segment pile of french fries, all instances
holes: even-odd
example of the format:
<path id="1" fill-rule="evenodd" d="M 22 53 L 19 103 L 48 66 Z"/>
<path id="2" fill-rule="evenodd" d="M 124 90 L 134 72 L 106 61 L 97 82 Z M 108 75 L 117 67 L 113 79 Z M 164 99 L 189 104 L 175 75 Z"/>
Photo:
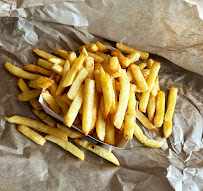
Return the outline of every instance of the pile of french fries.
<path id="1" fill-rule="evenodd" d="M 177 93 L 177 88 L 171 87 L 169 92 L 166 113 L 165 110 L 165 93 L 159 89 L 159 78 L 158 74 L 161 64 L 150 59 L 147 52 L 140 51 L 120 43 L 116 43 L 116 49 L 111 50 L 98 41 L 96 43 L 88 44 L 83 46 L 78 49 L 79 54 L 59 49 L 50 54 L 44 51 L 34 48 L 34 52 L 39 56 L 38 65 L 27 65 L 22 69 L 15 66 L 8 62 L 5 63 L 6 69 L 19 78 L 18 85 L 22 92 L 17 98 L 21 101 L 29 101 L 33 107 L 32 112 L 41 119 L 44 123 L 35 120 L 20 116 L 5 117 L 6 120 L 12 123 L 19 124 L 17 130 L 21 132 L 28 137 L 42 146 L 48 140 L 57 144 L 75 155 L 82 160 L 84 160 L 84 154 L 80 149 L 68 141 L 67 137 L 71 138 L 79 145 L 101 156 L 119 166 L 119 163 L 114 155 L 106 150 L 83 139 L 81 139 L 83 135 L 69 127 L 74 125 L 81 129 L 85 135 L 90 135 L 101 141 L 111 145 L 116 145 L 116 139 L 117 135 L 122 133 L 124 138 L 128 139 L 132 139 L 133 135 L 143 144 L 150 147 L 157 148 L 161 147 L 165 142 L 149 139 L 144 135 L 141 128 L 136 124 L 136 118 L 142 123 L 145 128 L 154 131 L 158 131 L 163 124 L 163 130 L 164 138 L 169 137 L 172 131 L 172 119 L 175 108 Z M 41 93 L 51 110 L 64 117 L 64 125 L 57 123 L 43 111 L 41 106 L 37 99 Z M 45 138 L 29 128 L 47 134 Z M 27 85 L 23 79 L 30 80 Z M 144 61 L 138 64 L 137 63 L 140 59 Z"/>

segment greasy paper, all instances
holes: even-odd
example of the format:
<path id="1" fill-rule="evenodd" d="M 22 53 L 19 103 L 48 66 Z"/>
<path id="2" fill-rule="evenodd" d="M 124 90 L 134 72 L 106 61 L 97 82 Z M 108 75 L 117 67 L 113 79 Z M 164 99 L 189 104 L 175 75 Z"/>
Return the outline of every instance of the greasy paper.
<path id="1" fill-rule="evenodd" d="M 202 136 L 203 130 L 203 76 L 187 71 L 189 70 L 202 74 L 201 62 L 202 58 L 202 24 L 198 10 L 195 5 L 181 1 L 176 1 L 176 7 L 174 1 L 169 1 L 165 4 L 160 1 L 149 1 L 144 4 L 140 1 L 120 3 L 115 1 L 104 1 L 95 3 L 90 1 L 85 2 L 75 1 L 68 2 L 56 1 L 50 1 L 54 4 L 42 3 L 46 1 L 0 1 L 0 51 L 0 70 L 1 74 L 0 87 L 0 114 L 1 118 L 0 133 L 0 190 L 27 190 L 125 190 L 185 190 L 203 190 L 203 171 L 202 167 L 203 145 Z M 151 149 L 140 144 L 135 137 L 129 141 L 124 150 L 114 149 L 113 152 L 121 163 L 121 167 L 116 167 L 112 164 L 84 149 L 85 155 L 85 161 L 83 162 L 52 143 L 47 142 L 44 147 L 37 145 L 15 130 L 15 125 L 6 122 L 2 117 L 17 114 L 37 119 L 31 112 L 29 103 L 25 102 L 20 103 L 16 98 L 20 91 L 16 85 L 18 78 L 7 72 L 4 67 L 4 62 L 8 61 L 20 67 L 29 64 L 36 64 L 38 58 L 32 51 L 35 47 L 50 52 L 55 49 L 75 50 L 81 45 L 99 40 L 107 45 L 115 46 L 115 41 L 126 43 L 136 48 L 158 54 L 168 59 L 153 55 L 151 57 L 162 64 L 160 75 L 160 87 L 167 95 L 169 88 L 173 86 L 179 88 L 176 108 L 173 120 L 173 133 L 167 140 L 163 139 L 162 129 L 158 132 L 152 132 L 142 127 L 146 136 L 154 139 L 167 141 L 161 149 Z"/>

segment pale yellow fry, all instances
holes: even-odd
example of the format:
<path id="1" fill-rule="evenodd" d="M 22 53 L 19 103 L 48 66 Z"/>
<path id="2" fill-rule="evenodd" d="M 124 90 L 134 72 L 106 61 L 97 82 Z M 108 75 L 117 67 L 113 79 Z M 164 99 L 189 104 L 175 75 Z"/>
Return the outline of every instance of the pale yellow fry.
<path id="1" fill-rule="evenodd" d="M 146 146 L 153 148 L 159 148 L 163 146 L 164 145 L 164 141 L 159 141 L 151 139 L 148 139 L 143 133 L 140 127 L 135 123 L 134 130 L 134 134 L 139 141 Z"/>
<path id="2" fill-rule="evenodd" d="M 111 123 L 111 118 L 109 117 L 107 118 L 106 127 L 105 142 L 106 143 L 111 145 L 115 145 L 115 128 L 112 122 Z"/>
<path id="3" fill-rule="evenodd" d="M 98 51 L 94 53 L 101 57 L 106 61 L 109 62 L 110 58 L 110 56 L 101 52 Z M 101 64 L 100 61 L 99 63 Z"/>
<path id="4" fill-rule="evenodd" d="M 68 59 L 70 63 L 71 67 L 77 58 L 76 53 L 74 52 L 68 52 Z"/>
<path id="5" fill-rule="evenodd" d="M 99 69 L 95 69 L 97 70 L 94 70 L 94 74 L 96 86 L 96 88 L 99 93 L 102 93 L 102 89 L 100 79 L 100 73 Z"/>
<path id="6" fill-rule="evenodd" d="M 117 101 L 117 97 L 116 84 L 115 85 L 116 81 L 114 77 L 111 77 L 112 89 L 112 105 L 109 113 L 111 114 L 115 114 L 116 113 Z"/>
<path id="7" fill-rule="evenodd" d="M 17 83 L 18 87 L 20 88 L 22 92 L 25 92 L 30 90 L 22 78 L 20 78 Z M 40 104 L 37 99 L 33 99 L 29 100 L 30 104 L 37 110 L 41 110 L 42 108 Z"/>
<path id="8" fill-rule="evenodd" d="M 93 52 L 95 52 L 99 50 L 99 49 L 96 44 L 89 44 L 88 48 L 87 46 L 87 51 L 95 53 Z"/>
<path id="9" fill-rule="evenodd" d="M 72 128 L 70 128 L 64 125 L 58 123 L 57 126 L 57 128 L 65 132 L 66 132 L 67 136 L 71 138 L 82 138 L 83 136 L 83 134 L 77 131 Z"/>
<path id="10" fill-rule="evenodd" d="M 139 103 L 139 110 L 144 113 L 146 113 L 146 111 L 149 99 L 150 95 L 150 91 L 146 92 L 143 92 Z"/>
<path id="11" fill-rule="evenodd" d="M 157 93 L 160 88 L 159 87 L 159 77 L 157 76 L 155 81 L 154 84 L 154 85 L 151 91 L 151 93 L 155 98 L 157 95 Z"/>
<path id="12" fill-rule="evenodd" d="M 171 135 L 172 131 L 172 121 L 166 121 L 164 120 L 163 126 L 163 130 L 164 138 L 167 138 Z"/>
<path id="13" fill-rule="evenodd" d="M 69 127 L 71 127 L 75 120 L 76 116 L 77 116 L 80 109 L 82 105 L 83 101 L 83 95 L 84 95 L 83 93 L 84 89 L 83 85 L 81 85 L 79 90 L 77 94 L 74 99 L 70 105 L 70 107 L 66 114 L 65 113 L 64 120 L 64 124 L 68 126 Z"/>
<path id="14" fill-rule="evenodd" d="M 147 64 L 147 65 L 150 70 L 153 64 L 154 64 L 154 60 L 152 59 L 148 59 Z"/>
<path id="15" fill-rule="evenodd" d="M 52 59 L 50 58 L 55 58 L 61 61 L 60 62 L 59 64 L 62 66 L 63 66 L 65 62 L 66 61 L 62 59 L 53 55 L 46 52 L 38 49 L 34 49 L 33 51 L 39 56 L 47 60 Z"/>
<path id="16" fill-rule="evenodd" d="M 104 119 L 104 117 L 102 111 L 101 105 L 101 101 L 100 100 L 100 105 L 98 109 L 98 114 L 96 124 L 96 131 L 98 138 L 102 141 L 104 141 L 106 128 L 106 123 Z"/>
<path id="17" fill-rule="evenodd" d="M 23 70 L 34 73 L 39 74 L 44 76 L 49 77 L 53 74 L 53 72 L 42 67 L 35 65 L 29 64 L 25 66 L 24 65 Z"/>
<path id="18" fill-rule="evenodd" d="M 159 131 L 148 119 L 141 111 L 137 110 L 137 115 L 136 116 L 137 118 L 147 129 L 155 131 Z"/>
<path id="19" fill-rule="evenodd" d="M 103 59 L 102 57 L 97 55 L 97 54 L 89 52 L 88 51 L 88 55 L 92 57 L 93 59 L 94 57 L 95 62 L 99 62 L 99 63 L 104 61 L 104 57 Z"/>
<path id="20" fill-rule="evenodd" d="M 93 107 L 94 103 L 95 85 L 95 81 L 90 79 L 86 79 L 85 82 L 84 90 L 83 107 L 82 124 L 82 130 L 85 135 L 88 135 L 91 129 L 92 125 L 92 121 Z"/>
<path id="21" fill-rule="evenodd" d="M 58 86 L 56 82 L 54 81 L 55 82 L 51 84 L 48 88 L 48 89 L 51 94 L 51 95 L 56 96 L 56 92 L 58 88 Z"/>
<path id="22" fill-rule="evenodd" d="M 100 52 L 104 52 L 108 50 L 108 48 L 100 42 L 98 41 L 95 43 L 99 49 Z"/>
<path id="23" fill-rule="evenodd" d="M 155 112 L 156 104 L 156 97 L 152 96 L 151 94 L 149 100 L 147 107 L 147 112 L 148 118 L 150 122 L 153 120 Z"/>
<path id="24" fill-rule="evenodd" d="M 149 90 L 148 86 L 140 69 L 137 65 L 133 64 L 131 64 L 130 67 L 133 74 L 135 81 L 136 79 L 137 84 L 141 90 L 141 91 L 146 92 Z"/>
<path id="25" fill-rule="evenodd" d="M 57 64 L 55 64 L 50 68 L 59 75 L 62 76 L 63 74 L 63 67 Z"/>
<path id="26" fill-rule="evenodd" d="M 24 92 L 22 92 L 22 93 L 18 95 L 18 100 L 21 101 L 28 101 L 35 98 L 38 98 L 41 92 L 41 89 L 33 89 L 35 90 L 31 90 Z"/>
<path id="27" fill-rule="evenodd" d="M 92 57 L 88 56 L 87 57 L 85 60 L 85 69 L 86 69 L 88 73 L 87 78 L 92 79 L 94 79 L 94 59 Z"/>
<path id="28" fill-rule="evenodd" d="M 112 94 L 113 92 L 112 91 L 113 89 L 109 74 L 105 73 L 104 69 L 103 68 L 102 66 L 100 69 L 100 80 L 102 88 L 103 95 L 104 99 L 105 111 L 105 118 L 107 117 L 110 111 L 112 104 L 112 99 L 113 101 Z"/>
<path id="29" fill-rule="evenodd" d="M 169 92 L 167 104 L 167 109 L 166 111 L 164 120 L 167 121 L 172 121 L 173 114 L 175 109 L 176 101 L 178 90 L 177 88 L 173 87 L 171 87 Z"/>
<path id="30" fill-rule="evenodd" d="M 139 60 L 139 59 L 141 55 L 138 51 L 134 50 L 133 52 L 128 55 L 127 54 L 127 58 L 131 61 L 129 62 L 133 63 Z"/>
<path id="31" fill-rule="evenodd" d="M 119 101 L 117 106 L 117 110 L 114 117 L 113 123 L 116 128 L 120 129 L 124 119 L 125 113 L 127 109 L 128 102 L 130 93 L 130 83 L 127 76 L 126 71 L 122 69 L 121 72 L 121 76 L 119 78 L 120 83 L 121 87 L 119 97 Z"/>
<path id="32" fill-rule="evenodd" d="M 134 127 L 135 121 L 135 117 L 132 115 L 127 115 L 126 114 L 125 119 L 124 134 L 123 134 L 126 139 L 132 139 L 133 137 Z"/>
<path id="33" fill-rule="evenodd" d="M 116 45 L 117 49 L 121 51 L 122 53 L 129 54 L 136 50 L 138 52 L 139 52 L 141 56 L 140 55 L 140 59 L 146 60 L 149 56 L 149 53 L 143 51 L 137 50 L 133 48 L 120 43 L 116 43 Z"/>
<path id="34" fill-rule="evenodd" d="M 114 156 L 114 154 L 110 152 L 99 146 L 95 145 L 88 141 L 83 139 L 74 139 L 75 142 L 79 145 L 94 153 L 107 160 L 117 165 L 118 166 L 120 166 L 118 159 Z"/>
<path id="35" fill-rule="evenodd" d="M 53 82 L 54 84 L 54 81 L 46 77 L 42 76 L 43 77 L 39 77 L 39 78 L 35 80 L 31 80 L 29 83 L 29 87 L 37 89 L 41 89 L 48 88 Z"/>
<path id="36" fill-rule="evenodd" d="M 86 55 L 82 52 L 80 55 L 75 61 L 71 68 L 67 73 L 65 79 L 64 79 L 62 87 L 66 87 L 70 86 L 73 82 L 75 78 L 77 73 L 81 68 L 83 64 L 86 57 Z"/>
<path id="37" fill-rule="evenodd" d="M 140 63 L 138 66 L 142 72 L 142 70 L 148 65 L 145 63 Z"/>
<path id="38" fill-rule="evenodd" d="M 43 111 L 39 111 L 35 109 L 30 110 L 40 119 L 46 124 L 52 126 L 54 126 L 55 127 L 57 123 L 56 122 L 55 120 L 54 120 L 48 115 L 44 112 Z"/>
<path id="39" fill-rule="evenodd" d="M 105 108 L 104 99 L 103 95 L 100 95 L 100 101 L 101 105 L 100 103 L 101 110 L 103 114 L 105 120 L 106 122 L 105 112 Z"/>
<path id="40" fill-rule="evenodd" d="M 18 125 L 17 128 L 17 130 L 33 141 L 38 144 L 42 146 L 44 146 L 45 142 L 46 144 L 46 139 L 42 136 L 29 128 L 26 126 L 22 125 Z"/>
<path id="41" fill-rule="evenodd" d="M 69 108 L 69 105 L 65 102 L 62 100 L 61 101 L 61 96 L 59 95 L 60 96 L 55 96 L 54 98 L 57 103 L 61 109 L 64 115 L 68 110 Z"/>
<path id="42" fill-rule="evenodd" d="M 56 128 L 45 124 L 36 120 L 28 118 L 29 117 L 17 116 L 19 115 L 14 115 L 14 116 L 7 118 L 9 117 L 5 117 L 5 121 L 6 120 L 11 123 L 25 125 L 23 126 L 27 126 L 41 132 L 52 135 L 61 139 L 65 141 L 67 141 L 67 137 L 66 133 Z"/>
<path id="43" fill-rule="evenodd" d="M 141 91 L 139 87 L 137 85 L 133 84 L 130 83 L 131 86 L 134 86 L 134 92 L 142 93 L 141 92 Z M 120 82 L 116 81 L 115 85 L 116 83 L 116 90 L 119 91 L 120 91 Z M 141 96 L 140 97 L 141 99 Z"/>
<path id="44" fill-rule="evenodd" d="M 154 119 L 154 125 L 157 127 L 161 127 L 163 123 L 164 118 L 165 106 L 165 94 L 164 92 L 159 90 L 157 94 L 156 105 L 156 111 Z"/>
<path id="45" fill-rule="evenodd" d="M 148 76 L 150 73 L 150 69 L 142 69 L 141 71 L 144 77 Z"/>
<path id="46" fill-rule="evenodd" d="M 30 80 L 34 80 L 40 77 L 40 75 L 34 74 L 27 72 L 20 68 L 11 64 L 12 63 L 6 62 L 5 64 L 5 68 L 12 74 L 16 76 L 21 78 Z"/>
<path id="47" fill-rule="evenodd" d="M 129 82 L 132 82 L 134 79 L 132 72 L 130 68 L 127 69 L 127 74 Z"/>
<path id="48" fill-rule="evenodd" d="M 122 67 L 123 68 L 127 68 L 131 63 L 130 59 L 129 59 L 121 54 L 118 56 L 118 58 L 120 63 Z"/>
<path id="49" fill-rule="evenodd" d="M 39 58 L 38 61 L 38 65 L 42 67 L 47 69 L 52 70 L 51 68 L 53 65 L 54 64 L 44 59 Z"/>
<path id="50" fill-rule="evenodd" d="M 137 103 L 135 95 L 135 90 L 136 86 L 134 84 L 130 84 L 130 91 L 128 103 L 126 114 L 127 115 L 131 115 L 135 117 L 136 113 L 136 105 Z"/>
<path id="51" fill-rule="evenodd" d="M 54 54 L 59 56 L 63 58 L 63 59 L 67 59 L 68 57 L 68 52 L 64 50 L 60 49 L 55 50 L 53 52 Z"/>
<path id="52" fill-rule="evenodd" d="M 62 87 L 63 83 L 64 80 L 67 74 L 70 69 L 70 64 L 68 60 L 69 59 L 67 59 L 64 65 L 63 72 L 63 74 L 60 82 L 58 88 L 56 92 L 56 96 L 58 96 L 62 94 L 65 88 L 66 87 Z"/>
<path id="53" fill-rule="evenodd" d="M 112 72 L 116 71 L 118 67 L 119 62 L 117 57 L 111 57 L 109 63 L 109 70 Z"/>
<path id="54" fill-rule="evenodd" d="M 48 90 L 44 90 L 41 94 L 42 94 L 42 96 L 46 102 L 47 102 L 50 107 L 55 113 L 59 115 L 61 112 L 61 110 L 59 106 L 54 98 L 49 92 Z"/>
<path id="55" fill-rule="evenodd" d="M 50 135 L 47 135 L 46 134 L 45 139 L 54 143 L 58 145 L 64 149 L 65 150 L 69 152 L 83 161 L 84 161 L 84 156 L 85 158 L 84 154 L 80 149 L 70 142 L 65 142 L 62 140 Z"/>
<path id="56" fill-rule="evenodd" d="M 76 78 L 72 84 L 67 94 L 67 97 L 72 100 L 74 99 L 76 95 L 80 88 L 80 87 L 87 76 L 88 75 L 88 71 L 84 68 L 81 70 L 80 71 Z"/>

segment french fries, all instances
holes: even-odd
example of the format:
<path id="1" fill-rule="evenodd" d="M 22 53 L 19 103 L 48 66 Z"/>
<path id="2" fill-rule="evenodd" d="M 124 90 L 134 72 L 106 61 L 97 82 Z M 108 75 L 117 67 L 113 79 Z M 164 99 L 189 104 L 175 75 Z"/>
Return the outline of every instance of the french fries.
<path id="1" fill-rule="evenodd" d="M 148 65 L 145 63 L 140 63 L 138 66 L 142 72 L 142 70 Z"/>
<path id="2" fill-rule="evenodd" d="M 88 55 L 92 57 L 93 59 L 94 57 L 95 62 L 99 62 L 99 63 L 104 61 L 104 57 L 103 59 L 102 57 L 97 55 L 97 54 L 89 52 L 88 51 Z"/>
<path id="3" fill-rule="evenodd" d="M 63 58 L 63 59 L 67 59 L 68 58 L 68 54 L 70 54 L 66 51 L 61 49 L 58 49 L 53 51 L 54 54 L 59 56 Z"/>
<path id="4" fill-rule="evenodd" d="M 147 65 L 150 70 L 153 64 L 154 64 L 154 60 L 152 59 L 148 59 L 147 64 Z"/>
<path id="5" fill-rule="evenodd" d="M 150 122 L 153 120 L 155 112 L 156 104 L 156 97 L 152 96 L 151 94 L 149 100 L 147 107 L 147 112 L 148 118 Z"/>
<path id="6" fill-rule="evenodd" d="M 94 79 L 94 59 L 92 57 L 88 56 L 87 57 L 85 60 L 85 67 L 88 73 L 87 78 L 92 79 Z"/>
<path id="7" fill-rule="evenodd" d="M 118 166 L 120 166 L 118 159 L 114 156 L 114 154 L 108 151 L 103 148 L 93 144 L 86 140 L 82 139 L 74 139 L 74 143 L 75 142 L 79 145 L 94 153 L 111 162 Z"/>
<path id="8" fill-rule="evenodd" d="M 12 63 L 6 62 L 5 64 L 5 68 L 12 74 L 20 78 L 31 80 L 34 80 L 40 77 L 40 75 L 34 74 L 27 72 L 20 68 L 11 64 Z"/>
<path id="9" fill-rule="evenodd" d="M 33 80 L 29 82 L 29 87 L 37 89 L 41 89 L 48 88 L 52 83 L 53 85 L 54 81 L 48 78 L 41 76 L 43 77 L 39 77 L 37 80 Z"/>
<path id="10" fill-rule="evenodd" d="M 31 90 L 23 92 L 22 93 L 18 95 L 18 100 L 21 101 L 28 101 L 33 99 L 38 98 L 41 92 L 41 90 L 39 89 L 33 89 L 35 90 Z"/>
<path id="11" fill-rule="evenodd" d="M 107 119 L 106 126 L 105 141 L 106 143 L 111 145 L 115 145 L 115 128 L 112 122 L 111 121 L 110 115 Z"/>
<path id="12" fill-rule="evenodd" d="M 9 117 L 5 117 L 5 121 L 6 120 L 11 123 L 27 126 L 36 130 L 47 134 L 52 135 L 62 140 L 67 142 L 67 134 L 63 131 L 54 127 L 47 125 L 43 123 L 30 118 L 16 115 L 13 116 L 8 118 Z"/>
<path id="13" fill-rule="evenodd" d="M 63 67 L 58 64 L 55 64 L 50 68 L 59 75 L 62 76 L 63 74 Z"/>
<path id="14" fill-rule="evenodd" d="M 154 84 L 154 85 L 151 91 L 152 96 L 156 97 L 157 95 L 158 90 L 160 89 L 159 86 L 159 77 L 157 76 L 155 81 Z"/>
<path id="15" fill-rule="evenodd" d="M 108 48 L 100 42 L 98 41 L 95 43 L 97 47 L 98 47 L 100 52 L 104 52 L 108 50 Z"/>
<path id="16" fill-rule="evenodd" d="M 130 60 L 131 63 L 133 63 L 139 60 L 139 59 L 141 55 L 137 50 L 135 50 L 126 57 Z"/>
<path id="17" fill-rule="evenodd" d="M 54 143 L 58 145 L 64 149 L 65 150 L 69 151 L 69 152 L 83 161 L 84 161 L 84 153 L 77 147 L 70 142 L 66 142 L 60 139 L 50 135 L 46 135 L 45 138 L 45 139 Z"/>
<path id="18" fill-rule="evenodd" d="M 53 65 L 53 63 L 52 63 L 47 60 L 46 60 L 39 58 L 38 61 L 38 65 L 46 69 L 51 70 L 53 70 L 51 68 Z"/>
<path id="19" fill-rule="evenodd" d="M 46 139 L 42 136 L 29 128 L 23 125 L 18 125 L 17 128 L 17 130 L 23 134 L 27 137 L 34 141 L 36 143 L 42 146 L 44 146 L 45 142 L 46 144 Z"/>
<path id="20" fill-rule="evenodd" d="M 76 53 L 74 52 L 68 52 L 68 57 L 67 58 L 71 66 L 72 66 L 75 61 L 77 58 Z"/>

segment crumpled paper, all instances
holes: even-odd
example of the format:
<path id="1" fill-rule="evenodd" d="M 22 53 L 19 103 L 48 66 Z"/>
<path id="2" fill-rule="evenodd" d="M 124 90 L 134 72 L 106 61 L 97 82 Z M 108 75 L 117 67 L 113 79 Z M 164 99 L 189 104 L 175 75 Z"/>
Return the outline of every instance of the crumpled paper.
<path id="1" fill-rule="evenodd" d="M 117 149 L 112 150 L 121 163 L 121 167 L 117 167 L 90 152 L 83 149 L 86 157 L 84 162 L 80 161 L 72 155 L 55 145 L 49 142 L 43 147 L 37 145 L 15 130 L 15 126 L 6 122 L 2 117 L 17 114 L 37 119 L 30 110 L 30 104 L 24 102 L 20 103 L 17 99 L 17 96 L 20 92 L 16 84 L 18 79 L 6 71 L 4 67 L 5 61 L 9 61 L 14 64 L 21 67 L 27 64 L 36 64 L 37 60 L 37 56 L 32 52 L 32 48 L 39 48 L 50 52 L 54 49 L 61 48 L 67 50 L 75 50 L 83 44 L 99 40 L 111 46 L 115 46 L 115 43 L 109 40 L 116 40 L 118 35 L 122 35 L 118 41 L 122 41 L 132 45 L 137 48 L 142 48 L 142 43 L 145 51 L 154 45 L 150 42 L 146 47 L 146 39 L 136 39 L 120 30 L 113 34 L 115 25 L 111 24 L 107 21 L 106 26 L 97 16 L 98 22 L 92 23 L 87 19 L 78 7 L 83 5 L 84 2 L 56 2 L 58 3 L 44 6 L 37 4 L 37 6 L 30 4 L 28 8 L 21 8 L 18 0 L 18 6 L 14 0 L 12 6 L 6 6 L 6 2 L 1 2 L 1 16 L 26 17 L 30 19 L 20 18 L 0 18 L 0 53 L 1 61 L 0 100 L 0 157 L 0 190 L 74 190 L 159 190 L 163 191 L 168 190 L 202 190 L 203 186 L 203 171 L 202 167 L 203 145 L 202 136 L 203 130 L 203 77 L 199 75 L 180 68 L 164 58 L 155 55 L 151 55 L 152 58 L 162 63 L 160 74 L 160 88 L 168 94 L 169 87 L 174 86 L 179 88 L 176 108 L 173 120 L 173 133 L 166 141 L 165 145 L 160 149 L 153 149 L 142 146 L 134 137 L 123 150 Z M 143 131 L 148 137 L 161 140 L 162 138 L 162 129 L 158 133 L 150 131 L 142 127 Z M 100 7 L 107 8 L 107 2 L 99 3 L 96 5 L 89 1 L 84 4 L 89 6 L 89 11 L 96 10 Z M 115 22 L 117 18 L 117 27 L 123 28 L 125 24 L 120 19 L 115 16 Z M 192 62 L 187 61 L 184 66 L 188 69 Z M 99 37 L 93 35 L 90 29 L 98 32 Z M 145 8 L 145 6 L 138 2 L 136 7 Z M 136 27 L 131 29 L 137 38 Z M 100 23 L 103 30 L 97 31 Z M 63 10 L 70 14 L 68 18 Z M 57 9 L 63 5 L 65 9 Z M 33 1 L 33 3 L 40 3 L 40 1 Z M 56 22 L 66 24 L 68 25 L 57 24 Z M 111 1 L 112 4 L 120 3 Z M 115 9 L 111 9 L 113 15 Z M 198 37 L 201 46 L 201 38 Z M 99 11 L 96 16 L 100 15 L 102 17 Z M 178 57 L 175 50 L 173 53 Z M 123 7 L 130 7 L 127 4 Z M 168 4 L 173 4 L 171 0 Z M 191 35 L 190 38 L 196 38 Z M 162 47 L 163 51 L 166 47 Z"/>

